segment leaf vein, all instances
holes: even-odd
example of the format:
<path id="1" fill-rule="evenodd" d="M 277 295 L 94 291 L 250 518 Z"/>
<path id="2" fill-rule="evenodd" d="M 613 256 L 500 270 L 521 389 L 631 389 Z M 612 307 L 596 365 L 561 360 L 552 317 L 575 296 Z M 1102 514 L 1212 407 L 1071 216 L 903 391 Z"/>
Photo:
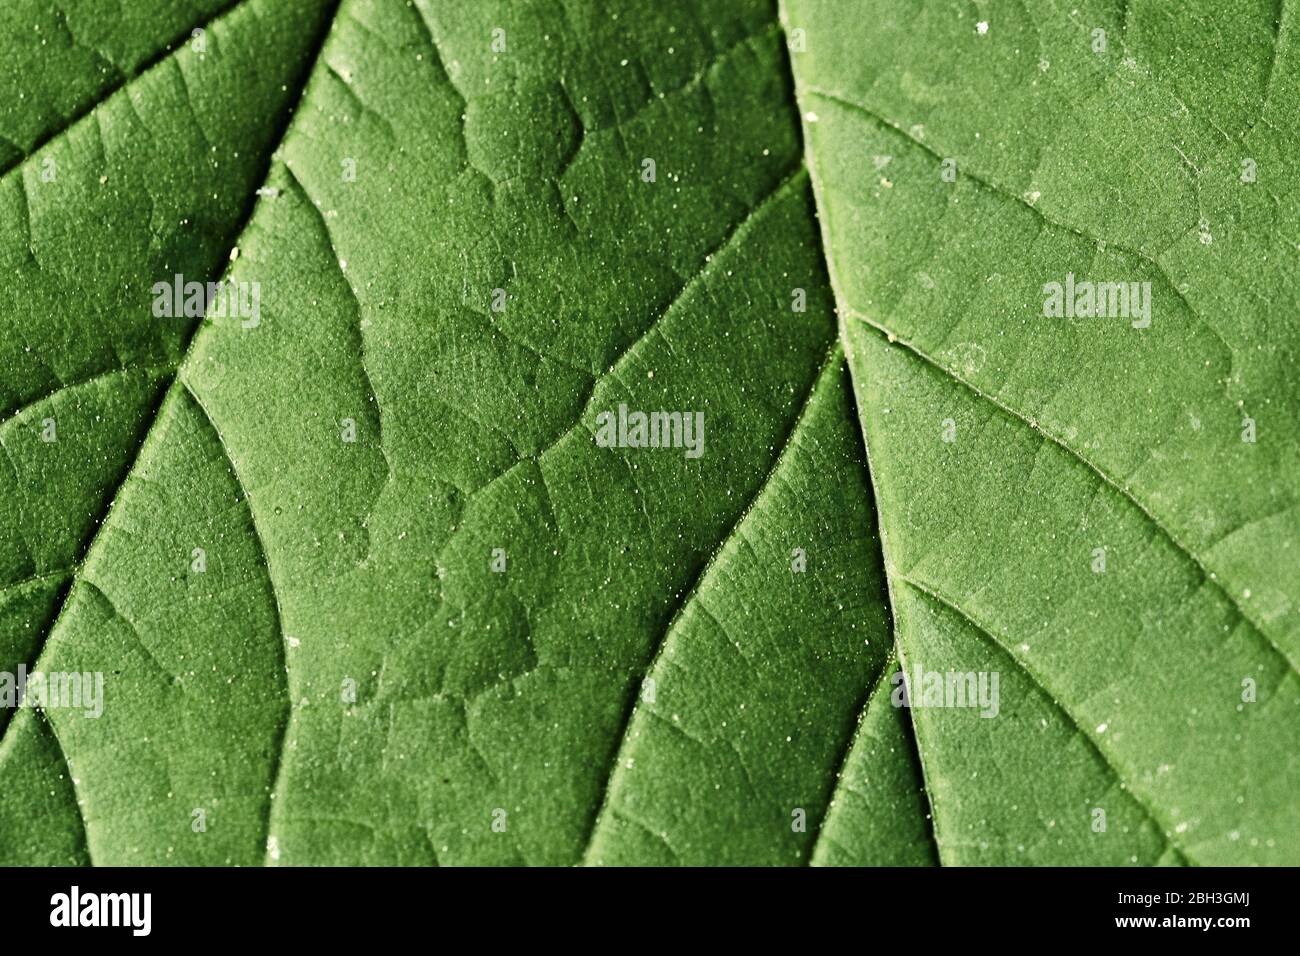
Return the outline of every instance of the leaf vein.
<path id="1" fill-rule="evenodd" d="M 1300 674 L 1300 667 L 1252 618 L 1197 554 L 1178 537 L 1134 494 L 1086 456 L 1009 405 L 970 382 L 911 342 L 899 336 L 881 323 L 849 308 L 845 317 L 860 321 L 884 337 L 891 346 L 899 348 L 917 358 L 1036 433 L 1080 463 L 1142 513 L 1150 524 L 1196 567 L 1204 580 L 1223 596 L 1229 605 L 1292 671 Z"/>
<path id="2" fill-rule="evenodd" d="M 795 445 L 800 428 L 808 414 L 824 381 L 838 373 L 843 354 L 837 338 L 819 368 L 804 398 L 803 403 L 765 477 L 697 574 L 693 583 L 676 605 L 643 673 L 652 673 L 687 607 L 698 597 L 700 589 L 728 544 L 750 516 L 756 503 L 762 498 L 787 455 Z M 618 742 L 612 750 L 612 756 L 583 853 L 584 860 L 592 848 L 593 840 L 605 812 L 618 815 L 619 811 L 609 803 L 614 776 L 628 738 L 628 732 L 636 715 L 639 696 L 633 684 Z"/>
<path id="3" fill-rule="evenodd" d="M 1149 818 L 1160 830 L 1168 847 L 1172 847 L 1190 862 L 1195 862 L 1189 853 L 1173 837 L 1173 828 L 1168 826 L 1152 805 L 1132 787 L 1111 756 L 1103 750 L 1099 739 L 1092 733 L 1060 702 L 1062 696 L 1053 692 L 1039 675 L 1017 656 L 983 624 L 978 621 L 959 605 L 932 587 L 905 575 L 899 575 L 900 580 L 932 601 L 947 609 L 969 624 L 982 638 L 1001 650 L 1035 686 L 1039 688 L 1057 711 L 1064 716 L 1089 746 L 1092 751 Z"/>

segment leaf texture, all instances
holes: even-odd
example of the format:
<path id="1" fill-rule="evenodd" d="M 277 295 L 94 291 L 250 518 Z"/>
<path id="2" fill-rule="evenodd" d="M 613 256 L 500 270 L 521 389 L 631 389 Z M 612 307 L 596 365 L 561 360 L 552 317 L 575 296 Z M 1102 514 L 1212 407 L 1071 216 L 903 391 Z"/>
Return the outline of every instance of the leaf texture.
<path id="1" fill-rule="evenodd" d="M 1 77 L 0 153 L 0 669 L 104 674 L 103 717 L 29 705 L 0 717 L 0 861 L 11 864 L 812 865 L 1288 863 L 1300 858 L 1295 804 L 1300 600 L 1296 354 L 1294 67 L 1287 20 L 1262 3 L 1223 25 L 1199 5 L 1026 3 L 977 18 L 961 4 L 735 0 L 717 4 L 268 0 L 158 5 L 142 0 L 123 18 L 16 3 L 0 50 L 18 65 L 57 51 L 57 89 L 17 69 Z M 1152 323 L 1043 317 L 1043 285 L 1067 275 L 1151 283 Z M 601 445 L 598 416 L 621 408 L 703 412 L 702 454 Z M 152 286 L 177 275 L 259 289 L 257 321 L 154 317 Z M 997 676 L 996 717 L 972 707 L 899 706 L 900 677 L 918 670 Z"/>

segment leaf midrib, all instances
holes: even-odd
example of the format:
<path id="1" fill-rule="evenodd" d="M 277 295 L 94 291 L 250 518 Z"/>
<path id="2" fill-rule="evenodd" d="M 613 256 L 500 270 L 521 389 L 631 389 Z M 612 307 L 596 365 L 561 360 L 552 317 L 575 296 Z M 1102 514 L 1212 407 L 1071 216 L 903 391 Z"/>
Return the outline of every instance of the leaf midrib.
<path id="1" fill-rule="evenodd" d="M 1169 529 L 1165 527 L 1141 501 L 1098 466 L 1057 436 L 1049 433 L 1012 408 L 963 379 L 960 375 L 923 351 L 913 343 L 902 340 L 882 323 L 855 312 L 847 306 L 847 301 L 840 293 L 840 286 L 836 279 L 834 261 L 829 251 L 830 247 L 828 228 L 825 215 L 818 215 L 822 233 L 822 243 L 821 256 L 830 277 L 830 283 L 841 313 L 841 322 L 848 320 L 862 321 L 886 337 L 890 345 L 902 348 L 914 357 L 927 363 L 954 381 L 970 390 L 981 399 L 991 404 L 1054 443 L 1065 452 L 1086 466 L 1111 487 L 1117 491 L 1142 512 L 1155 528 L 1161 532 L 1188 558 L 1196 564 L 1203 574 L 1226 598 L 1237 611 L 1289 666 L 1295 672 L 1297 666 L 1246 613 L 1227 590 L 1212 576 L 1202 559 L 1188 547 L 1181 543 Z M 113 96 L 170 57 L 173 52 L 171 43 L 159 55 L 111 90 L 102 98 L 57 131 L 53 131 L 29 151 L 28 155 L 0 173 L 0 178 L 7 176 L 27 162 L 30 157 L 51 141 L 66 133 L 68 129 L 85 119 L 101 105 Z M 59 608 L 44 635 L 35 655 L 37 662 L 44 650 L 45 643 L 56 628 L 66 608 L 67 600 L 73 586 L 80 580 L 86 556 L 93 550 L 100 534 L 111 518 L 118 494 L 114 494 L 107 509 L 94 534 L 81 552 L 81 559 L 71 570 L 70 578 L 59 603 Z M 814 377 L 804 401 L 804 405 L 787 435 L 781 451 L 775 456 L 771 470 L 754 494 L 753 500 L 757 500 L 766 488 L 771 475 L 779 466 L 793 436 L 797 430 L 809 403 L 816 392 L 818 384 L 844 348 L 842 331 L 827 360 Z M 200 322 L 190 337 L 181 360 L 174 365 L 156 366 L 111 370 L 86 381 L 92 381 L 96 378 L 126 372 L 149 370 L 165 370 L 172 373 L 173 378 L 150 418 L 150 435 L 157 426 L 158 412 L 164 402 L 178 386 L 189 389 L 182 379 L 176 377 L 177 371 L 184 363 L 204 329 Z M 742 523 L 749 510 L 747 505 L 733 526 L 724 536 L 721 542 L 703 566 L 696 578 L 695 583 L 684 595 L 673 615 L 658 646 L 660 650 L 684 608 L 695 596 L 699 583 L 707 574 L 717 556 L 723 549 L 737 527 Z M 1139 251 L 1127 248 L 1115 243 L 1106 243 L 1110 247 L 1137 257 L 1154 266 L 1190 312 L 1213 331 L 1213 327 L 1199 315 L 1156 260 Z M 859 110 L 872 117 L 880 124 L 907 138 L 917 146 L 931 152 L 930 148 L 910 137 L 900 128 L 862 106 L 824 91 L 809 87 L 806 91 L 816 95 L 834 99 Z M 967 172 L 965 175 L 984 186 L 1029 208 L 1052 226 L 1068 230 L 1093 242 L 1099 241 L 1070 226 L 1052 221 L 1022 199 Z M 959 607 L 925 587 L 900 575 L 900 580 L 930 596 L 956 612 L 978 629 L 988 639 L 998 643 L 988 630 L 976 622 Z M 895 650 L 901 654 L 897 638 L 897 625 L 893 610 L 894 603 L 893 590 L 896 573 L 895 566 L 889 561 L 882 534 L 881 555 L 890 595 L 890 614 L 895 634 Z M 307 88 L 309 80 L 315 71 L 315 64 L 324 45 L 324 37 L 337 15 L 337 9 L 328 19 L 311 66 L 304 70 L 299 89 L 299 106 L 303 92 Z M 873 491 L 873 498 L 878 516 L 883 531 L 883 516 L 880 512 L 879 497 L 875 473 L 870 464 L 869 448 L 865 466 Z M 808 160 L 806 164 L 812 183 L 814 197 L 820 204 L 822 192 L 814 163 Z M 229 14 L 248 0 L 235 0 L 208 22 L 213 22 Z M 795 90 L 795 106 L 797 110 L 800 97 L 800 84 L 790 62 L 792 80 Z M 1116 778 L 1122 780 L 1111 762 L 1092 740 L 1088 738 Z M 869 440 L 863 427 L 861 410 L 857 409 L 857 423 L 865 445 L 869 446 Z M 25 410 L 43 399 L 28 403 L 10 416 L 4 424 L 22 414 Z M 608 775 L 600 803 L 602 807 L 607 803 L 609 781 Z M 277 753 L 276 768 L 276 779 L 278 783 L 283 756 Z M 238 234 L 244 231 L 256 208 L 255 202 Z M 298 109 L 296 105 L 289 113 L 285 121 L 287 129 Z M 75 382 L 59 387 L 52 394 L 87 382 Z M 626 734 L 620 736 L 619 745 L 614 748 L 614 757 L 616 761 Z M 914 741 L 920 751 L 919 740 L 915 738 L 916 730 L 914 723 L 909 722 Z M 780 0 L 779 4 L 781 20 L 785 20 L 785 1 Z M 783 181 L 773 193 L 779 192 L 790 182 L 790 177 Z M 630 721 L 635 704 L 634 695 L 633 708 L 629 708 L 628 719 L 624 725 L 624 732 Z M 930 822 L 931 837 L 935 838 L 935 822 L 932 816 Z M 1026 671 L 1038 687 L 1044 686 L 1036 676 Z M 850 734 L 845 754 L 852 746 L 855 734 Z M 1153 820 L 1158 820 L 1152 811 L 1144 805 L 1143 808 Z M 137 451 L 136 462 L 140 451 L 148 444 L 148 436 Z M 276 601 L 278 615 L 278 598 L 272 581 L 271 589 Z M 849 365 L 851 375 L 858 375 L 851 361 Z M 599 814 L 593 819 L 593 834 L 599 819 Z M 127 471 L 128 475 L 134 471 L 135 461 Z M 839 791 L 840 785 L 837 779 L 834 792 Z M 88 838 L 85 846 L 89 855 L 90 850 Z M 804 149 L 807 154 L 807 139 L 805 135 Z M 215 430 L 215 422 L 208 416 L 209 421 Z M 658 655 L 657 651 L 651 661 L 650 668 Z M 748 222 L 755 210 L 741 224 Z M 1067 712 L 1066 716 L 1079 726 Z M 280 630 L 278 616 L 276 630 Z M 653 330 L 654 324 L 643 335 Z M 1168 831 L 1162 827 L 1168 840 Z M 591 848 L 589 835 L 587 849 Z M 922 775 L 924 778 L 924 767 L 922 761 Z M 274 803 L 268 805 L 268 813 Z M 698 277 L 693 277 L 688 286 Z M 194 399 L 197 404 L 199 399 L 194 395 Z M 267 556 L 263 548 L 264 561 Z M 279 138 L 283 141 L 283 132 Z M 280 747 L 282 753 L 283 738 Z M 742 43 L 751 39 L 747 37 Z M 226 450 L 224 442 L 221 447 Z M 59 744 L 60 753 L 63 747 Z M 734 231 L 728 239 L 735 235 Z"/>
<path id="2" fill-rule="evenodd" d="M 904 350 L 1046 439 L 1087 468 L 1140 512 L 1151 525 L 1197 568 L 1203 580 L 1215 590 L 1286 665 L 1291 671 L 1300 674 L 1300 664 L 1288 654 L 1220 581 L 1219 576 L 1194 549 L 1183 541 L 1168 522 L 1157 517 L 1153 509 L 1124 484 L 1061 436 L 1053 433 L 1005 402 L 967 380 L 955 370 L 929 354 L 918 345 L 902 337 L 884 323 L 854 310 L 836 289 L 836 298 L 845 317 L 863 322 L 885 337 L 887 344 Z M 963 168 L 962 176 L 979 187 L 1030 211 L 1046 226 L 1073 234 L 1088 242 L 1135 258 L 1151 266 L 1187 310 L 1225 349 L 1231 362 L 1235 357 L 1234 351 L 1214 326 L 1195 309 L 1158 260 L 1140 250 L 1091 235 L 1078 228 L 1051 218 L 1023 198 L 979 175 Z M 857 111 L 885 130 L 937 160 L 943 160 L 942 153 L 908 133 L 901 125 L 852 100 L 816 87 L 805 87 L 807 92 Z M 823 236 L 825 257 L 829 260 L 830 236 Z"/>
<path id="3" fill-rule="evenodd" d="M 805 158 L 818 208 L 822 255 L 839 313 L 840 336 L 847 354 L 849 345 L 844 329 L 847 321 L 861 321 L 883 337 L 889 347 L 899 348 L 914 359 L 924 362 L 1024 426 L 1034 430 L 1091 471 L 1143 513 L 1152 525 L 1197 566 L 1205 580 L 1213 583 L 1240 615 L 1294 671 L 1296 666 L 1268 635 L 1258 628 L 1191 549 L 1185 546 L 1134 496 L 1089 459 L 1012 408 L 963 379 L 960 375 L 881 323 L 854 311 L 843 294 L 831 249 L 830 220 L 822 204 L 823 189 L 814 157 L 809 156 L 806 121 L 802 103 L 805 92 L 831 100 L 862 112 L 880 126 L 933 156 L 939 155 L 897 125 L 859 104 L 819 89 L 803 85 L 793 67 L 793 55 L 786 46 L 802 129 Z M 885 519 L 875 470 L 871 464 L 871 441 L 864 426 L 861 407 L 855 402 L 855 412 L 865 451 L 865 463 L 880 532 L 880 548 L 887 589 L 894 646 L 900 665 L 906 668 L 906 652 L 899 638 L 895 579 L 927 595 L 958 613 L 988 639 L 993 640 L 991 633 L 954 604 L 903 576 L 889 557 Z M 909 708 L 907 726 L 911 742 L 916 748 L 922 784 L 930 811 L 927 829 L 939 853 L 940 865 L 944 863 L 935 807 L 936 794 L 929 782 L 933 776 L 926 771 L 926 756 L 914 715 Z M 1051 220 L 1025 200 L 967 171 L 963 175 L 986 189 L 1026 207 L 1049 226 L 1069 231 L 1095 244 L 1101 241 L 1073 227 Z M 1223 340 L 1192 307 L 1161 265 L 1143 252 L 1109 242 L 1110 247 L 1152 264 L 1189 311 Z M 1109 772 L 1128 792 L 1133 793 L 1112 762 L 1069 712 L 1058 706 L 1067 719 L 1082 732 Z M 1159 826 L 1168 844 L 1190 860 L 1185 850 L 1173 842 L 1169 831 L 1145 802 L 1137 801 L 1149 818 Z M 778 0 L 782 25 L 789 23 L 785 0 Z M 1017 661 L 1036 687 L 1045 689 L 1040 679 Z M 849 355 L 849 375 L 856 381 L 860 373 Z M 833 797 L 838 794 L 843 783 L 837 780 Z"/>
<path id="4" fill-rule="evenodd" d="M 704 580 L 718 555 L 722 553 L 727 543 L 744 521 L 754 502 L 760 498 L 778 468 L 811 403 L 823 376 L 835 366 L 835 359 L 844 360 L 846 343 L 843 336 L 837 333 L 834 345 L 828 357 L 816 374 L 803 399 L 803 405 L 769 471 L 740 515 L 723 537 L 696 577 L 695 582 L 683 596 L 662 633 L 643 673 L 647 674 L 652 671 L 684 610 L 696 596 L 700 583 Z M 618 811 L 609 804 L 613 778 L 627 741 L 627 735 L 636 712 L 638 700 L 634 685 L 618 739 L 611 751 L 610 762 L 582 852 L 581 861 L 585 863 L 592 849 L 594 838 L 606 813 L 618 815 Z M 851 752 L 862 715 L 870 700 L 870 691 L 882 677 L 877 674 L 868 684 L 866 692 L 858 709 L 858 719 L 846 739 L 842 752 L 837 755 L 835 766 L 841 767 Z M 805 863 L 810 862 L 821 827 L 840 788 L 840 778 L 838 774 L 833 783 L 822 818 L 818 823 Z M 834 276 L 834 263 L 827 253 L 828 240 L 823 227 L 821 259 L 827 271 L 836 300 L 840 301 Z M 817 173 L 813 163 L 807 162 L 806 135 L 802 137 L 804 157 L 796 174 L 806 171 L 813 189 L 815 199 L 818 193 Z M 874 474 L 869 464 L 869 450 L 865 448 L 866 436 L 859 419 L 858 423 L 868 461 L 865 467 L 872 484 L 878 527 L 881 517 L 878 504 L 879 497 L 874 486 Z M 794 108 L 798 110 L 798 81 L 793 69 L 787 42 L 783 47 L 795 96 Z M 784 23 L 786 19 L 784 0 L 778 0 L 778 20 L 766 29 L 776 29 L 785 37 Z M 929 835 L 937 850 L 939 846 L 932 813 L 928 820 Z M 910 721 L 907 725 L 911 735 L 911 742 L 920 756 L 919 742 L 915 737 L 915 731 Z M 893 597 L 891 589 L 889 601 L 891 631 L 896 632 L 893 610 Z M 887 587 L 892 588 L 892 576 L 888 573 L 890 565 L 884 560 Z M 745 220 L 751 222 L 754 213 Z M 639 821 L 631 820 L 635 824 L 643 826 Z"/>
<path id="5" fill-rule="evenodd" d="M 1274 654 L 1290 671 L 1297 672 L 1297 664 L 1237 600 L 1200 555 L 1177 535 L 1142 499 L 1085 454 L 994 395 L 989 394 L 914 343 L 899 336 L 886 323 L 852 310 L 836 277 L 828 219 L 815 161 L 807 156 L 821 223 L 824 256 L 843 324 L 858 320 L 883 338 L 887 347 L 896 348 L 929 366 L 1023 426 L 1031 429 L 1083 466 L 1136 509 L 1188 561 L 1256 637 L 1262 647 Z M 1059 710 L 1078 729 L 1115 778 L 1159 828 L 1169 847 L 1175 850 L 1184 862 L 1196 863 L 1185 847 L 1179 844 L 1153 804 L 1130 786 L 1100 744 L 1069 711 L 1057 704 Z M 1138 249 L 1106 240 L 1105 247 L 1136 259 L 1152 267 L 1194 319 L 1222 345 L 1231 360 L 1236 359 L 1231 346 L 1218 331 L 1194 306 L 1157 259 Z M 875 125 L 934 158 L 943 158 L 934 148 L 910 135 L 903 126 L 844 96 L 811 86 L 805 91 L 865 115 Z M 1068 232 L 1099 248 L 1104 241 L 1071 225 L 1054 220 L 1021 197 L 964 168 L 962 177 L 1003 199 L 1028 209 L 1047 227 Z M 891 562 L 882 536 L 885 571 L 892 602 L 895 577 L 950 608 L 994 644 L 1001 646 L 989 628 L 976 621 L 955 602 L 910 579 Z M 868 447 L 867 464 L 879 512 L 879 490 L 870 461 L 870 441 L 863 428 L 864 445 Z M 1036 686 L 1047 691 L 1043 680 L 1013 655 L 1013 659 Z M 920 752 L 922 772 L 925 776 L 924 759 L 914 720 L 910 722 Z M 850 374 L 856 379 L 862 372 L 850 361 Z M 901 655 L 902 649 L 895 629 L 895 647 Z M 863 426 L 862 410 L 858 408 L 858 425 Z M 803 91 L 796 75 L 796 90 Z"/>

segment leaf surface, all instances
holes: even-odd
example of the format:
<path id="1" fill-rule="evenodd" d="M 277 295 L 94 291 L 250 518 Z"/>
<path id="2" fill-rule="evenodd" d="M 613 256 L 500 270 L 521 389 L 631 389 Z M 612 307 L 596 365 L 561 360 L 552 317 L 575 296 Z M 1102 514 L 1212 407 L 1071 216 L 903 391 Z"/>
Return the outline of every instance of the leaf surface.
<path id="1" fill-rule="evenodd" d="M 833 4 L 791 0 L 785 18 L 806 31 L 807 52 L 792 56 L 822 226 L 878 499 L 900 654 L 906 668 L 1000 670 L 1005 707 L 997 720 L 981 721 L 972 711 L 913 709 L 944 862 L 1154 862 L 1172 852 L 1193 863 L 1286 862 L 1298 854 L 1292 792 L 1296 778 L 1300 583 L 1296 358 L 1298 354 L 1294 132 L 1277 111 L 1298 77 L 1265 3 L 1228 26 L 1209 25 L 1209 5 L 1094 5 L 1068 13 L 1051 1 L 987 22 L 947 5 L 869 5 L 871 30 L 847 31 Z M 1045 284 L 1082 279 L 1150 283 L 1150 318 L 1044 318 Z M 1109 813 L 1106 840 L 1075 836 L 1091 807 Z M 1256 160 L 1258 181 L 1242 181 L 1243 156 Z M 1053 752 L 1061 766 L 1037 780 Z M 1095 29 L 1110 37 L 1098 53 Z"/>
<path id="2" fill-rule="evenodd" d="M 84 26 L 63 50 L 66 96 L 10 76 L 41 108 L 0 116 L 13 167 L 0 180 L 1 294 L 0 667 L 105 673 L 104 716 L 25 706 L 0 728 L 0 861 L 22 863 L 375 864 L 689 864 L 1238 863 L 1295 861 L 1297 620 L 1295 383 L 1294 168 L 1282 108 L 1297 76 L 1263 8 L 1219 35 L 1238 66 L 1219 77 L 1189 67 L 1195 11 L 1027 8 L 980 31 L 965 7 L 795 1 L 696 5 L 243 0 Z M 1068 273 L 1152 282 L 1153 324 L 1042 318 L 1042 285 Z M 259 288 L 259 322 L 154 318 L 150 287 L 176 273 Z M 601 447 L 597 416 L 620 409 L 703 412 L 703 449 Z M 896 707 L 897 668 L 998 674 L 998 709 Z M 167 47 L 206 19 L 207 51 Z M 1236 180 L 1243 150 L 1258 160 L 1259 182 Z M 1089 48 L 1093 20 L 1110 32 L 1108 56 Z M 1242 415 L 1257 419 L 1257 441 L 1240 441 Z M 1079 140 L 1111 163 L 1078 163 Z"/>

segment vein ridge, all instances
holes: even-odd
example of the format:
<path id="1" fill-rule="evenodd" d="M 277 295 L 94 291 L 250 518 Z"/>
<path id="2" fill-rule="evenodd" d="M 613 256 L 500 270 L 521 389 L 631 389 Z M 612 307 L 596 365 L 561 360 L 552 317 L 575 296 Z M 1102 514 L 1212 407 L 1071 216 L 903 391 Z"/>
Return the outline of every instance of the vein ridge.
<path id="1" fill-rule="evenodd" d="M 793 65 L 787 42 L 787 62 L 795 92 L 796 105 L 800 114 L 801 143 L 817 208 L 822 258 L 826 266 L 829 283 L 837 305 L 838 323 L 838 336 L 847 357 L 851 359 L 843 325 L 847 298 L 843 295 L 834 257 L 829 254 L 831 248 L 828 219 L 820 211 L 821 182 L 815 163 L 807 161 L 807 144 L 806 115 L 802 108 L 804 90 Z M 887 532 L 875 470 L 871 462 L 871 449 L 855 387 L 854 406 L 857 413 L 858 431 L 862 439 L 865 465 L 872 492 L 872 503 L 876 516 L 891 632 L 899 664 L 905 666 L 905 656 L 899 636 L 893 580 L 893 566 L 886 546 Z M 907 724 L 915 747 L 927 804 L 931 810 L 927 830 L 935 847 L 939 865 L 944 864 L 937 828 L 937 818 L 925 763 L 925 755 L 913 715 L 909 711 Z M 777 0 L 780 21 L 784 33 L 789 19 L 785 0 Z M 852 360 L 847 362 L 851 380 L 856 384 L 857 376 Z"/>
<path id="2" fill-rule="evenodd" d="M 1092 235 L 1075 226 L 1051 218 L 1021 196 L 979 175 L 963 169 L 959 175 L 982 188 L 1029 210 L 1046 226 L 1070 233 L 1092 244 L 1099 249 L 1115 250 L 1144 262 L 1153 268 L 1183 306 L 1194 317 L 1215 337 L 1228 353 L 1230 363 L 1235 357 L 1234 351 L 1214 325 L 1197 311 L 1160 262 L 1155 258 L 1140 250 L 1115 241 Z M 878 114 L 862 104 L 821 88 L 809 87 L 808 92 L 861 113 L 881 128 L 895 135 L 936 159 L 945 159 L 934 148 L 911 134 L 896 123 Z"/>
<path id="3" fill-rule="evenodd" d="M 697 574 L 694 582 L 683 594 L 672 613 L 651 657 L 641 672 L 646 675 L 653 671 L 679 622 L 684 611 L 698 595 L 700 586 L 710 573 L 729 542 L 737 534 L 769 487 L 794 444 L 796 437 L 824 383 L 837 374 L 844 357 L 837 337 L 813 378 L 804 399 L 803 403 L 765 477 Z M 612 785 L 627 739 L 627 735 L 636 714 L 639 697 L 634 684 L 617 745 L 613 749 L 610 765 L 582 854 L 584 863 L 592 848 L 594 837 L 605 814 L 620 812 L 608 804 Z"/>
<path id="4" fill-rule="evenodd" d="M 21 155 L 7 166 L 0 169 L 0 181 L 20 168 L 42 149 L 96 112 L 99 107 L 115 97 L 134 82 L 162 64 L 170 61 L 178 47 L 199 25 L 210 26 L 232 14 L 250 0 L 232 0 L 205 20 L 189 25 L 138 66 L 129 76 L 113 65 L 120 74 L 116 82 L 96 99 L 85 104 L 64 120 L 61 125 L 40 136 L 29 148 L 20 149 Z"/>
<path id="5" fill-rule="evenodd" d="M 879 673 L 869 681 L 861 704 L 857 709 L 857 718 L 836 764 L 836 771 L 824 813 L 818 823 L 807 856 L 806 865 L 811 865 L 823 840 L 834 844 L 834 839 L 826 834 L 824 828 L 831 815 L 836 799 L 845 788 L 844 775 L 874 696 L 886 683 L 897 666 L 896 654 L 890 653 L 884 662 Z M 931 829 L 927 827 L 937 859 L 938 847 Z"/>
<path id="6" fill-rule="evenodd" d="M 898 336 L 881 323 L 849 308 L 845 317 L 859 321 L 884 337 L 890 345 L 901 348 L 951 380 L 963 386 L 978 397 L 1029 428 L 1085 466 L 1107 486 L 1119 493 L 1124 499 L 1139 510 L 1156 530 L 1197 567 L 1203 579 L 1222 595 L 1240 618 L 1245 621 L 1288 666 L 1293 672 L 1300 673 L 1300 666 L 1248 615 L 1243 607 L 1196 553 L 1186 545 L 1131 492 L 1099 466 L 1065 442 L 996 397 L 982 390 L 908 340 Z"/>
<path id="7" fill-rule="evenodd" d="M 271 776 L 272 785 L 267 805 L 266 830 L 264 842 L 269 846 L 272 814 L 276 805 L 276 797 L 280 789 L 284 758 L 285 745 L 293 719 L 293 694 L 289 682 L 288 654 L 283 625 L 283 615 L 265 540 L 258 523 L 252 499 L 215 421 L 209 413 L 202 400 L 183 375 L 177 378 L 183 389 L 183 394 L 188 395 L 211 429 L 230 466 L 231 473 L 247 507 L 254 540 L 266 571 L 267 581 L 275 617 L 275 626 L 279 641 L 281 662 L 285 675 L 286 713 L 276 747 Z"/>
<path id="8" fill-rule="evenodd" d="M 1100 759 L 1114 777 L 1141 808 L 1150 820 L 1159 827 L 1167 846 L 1171 847 L 1190 862 L 1195 862 L 1189 853 L 1173 839 L 1173 828 L 1167 826 L 1147 800 L 1141 797 L 1119 770 L 1112 758 L 1102 749 L 1100 743 L 1066 707 L 1059 702 L 1059 695 L 1053 693 L 1038 675 L 1024 661 L 1012 654 L 990 629 L 976 620 L 960 606 L 931 587 L 901 574 L 899 579 L 930 600 L 954 613 L 973 628 L 986 640 L 1003 652 L 1069 722 Z"/>
<path id="9" fill-rule="evenodd" d="M 689 295 L 697 284 L 717 269 L 716 260 L 729 249 L 732 243 L 744 236 L 759 216 L 805 173 L 801 162 L 761 199 L 735 227 L 709 252 L 705 254 L 703 263 L 697 272 L 686 281 L 673 299 L 639 336 L 615 358 L 606 372 L 594 377 L 583 403 L 583 410 L 576 421 L 558 435 L 545 447 L 535 454 L 521 458 L 474 490 L 470 498 L 479 495 L 490 486 L 529 461 L 538 461 L 578 428 L 589 410 L 597 389 L 603 380 L 611 376 L 617 378 L 619 369 L 677 308 Z"/>
<path id="10" fill-rule="evenodd" d="M 67 391 L 74 390 L 97 385 L 107 380 L 136 373 L 148 375 L 152 373 L 174 373 L 179 366 L 179 362 L 153 365 L 118 366 L 72 382 L 63 383 L 41 395 L 24 402 L 0 422 L 0 430 L 6 429 L 24 414 L 38 405 L 45 403 Z"/>
<path id="11" fill-rule="evenodd" d="M 135 470 L 143 453 L 156 433 L 161 410 L 175 390 L 177 381 L 181 378 L 179 371 L 173 378 L 171 384 L 164 390 L 148 420 L 150 424 L 147 432 L 128 468 L 124 472 L 125 476 L 114 491 L 109 503 L 90 540 L 81 551 L 81 559 L 72 571 L 71 580 L 64 585 L 64 592 L 58 607 L 33 654 L 32 669 L 37 667 L 49 641 L 62 618 L 74 585 L 81 577 L 87 558 L 92 552 L 100 535 L 111 520 L 113 511 L 125 481 Z M 285 116 L 278 141 L 283 141 L 284 131 L 288 129 L 301 105 L 310 77 L 314 72 L 315 65 L 325 44 L 324 39 L 337 14 L 337 4 L 342 0 L 335 0 L 335 9 L 322 25 L 321 39 L 316 56 L 300 76 L 300 90 L 298 100 Z M 178 363 L 177 368 L 182 367 L 205 329 L 200 321 L 195 327 L 186 345 L 184 354 Z M 242 236 L 253 219 L 260 201 L 251 203 L 243 225 L 236 234 Z M 11 720 L 0 734 L 1 747 L 13 723 Z M 187 383 L 182 385 L 192 395 Z M 277 777 L 279 761 L 277 757 Z M 268 578 L 271 573 L 268 565 Z M 279 610 L 277 597 L 277 616 Z M 193 401 L 199 403 L 196 396 Z"/>

